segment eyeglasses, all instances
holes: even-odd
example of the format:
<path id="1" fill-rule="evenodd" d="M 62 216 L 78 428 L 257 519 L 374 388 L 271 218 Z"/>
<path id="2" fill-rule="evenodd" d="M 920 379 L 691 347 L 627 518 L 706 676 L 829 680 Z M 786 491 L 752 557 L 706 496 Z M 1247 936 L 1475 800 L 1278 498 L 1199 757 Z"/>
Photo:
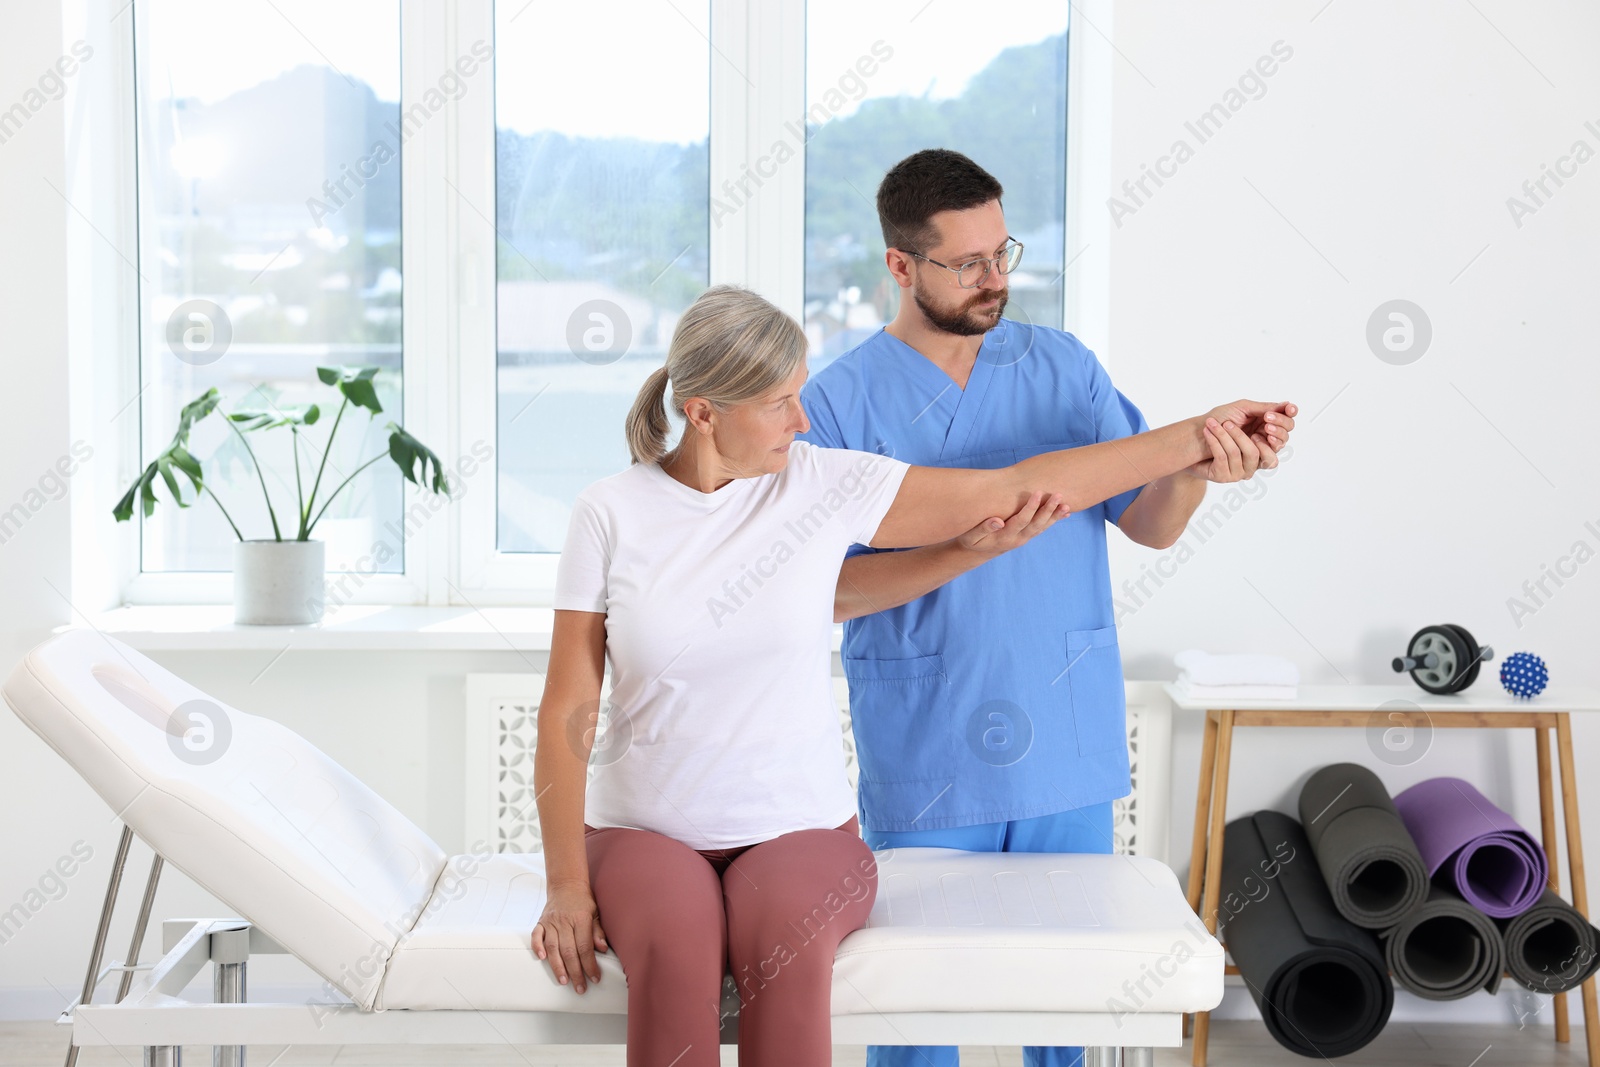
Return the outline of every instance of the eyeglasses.
<path id="1" fill-rule="evenodd" d="M 912 250 L 896 249 L 902 252 L 956 273 L 959 287 L 970 289 L 981 285 L 987 278 L 992 264 L 1001 275 L 1007 275 L 1019 265 L 1024 245 L 1008 236 L 1006 245 L 997 257 L 973 259 L 957 267 L 951 267 Z"/>

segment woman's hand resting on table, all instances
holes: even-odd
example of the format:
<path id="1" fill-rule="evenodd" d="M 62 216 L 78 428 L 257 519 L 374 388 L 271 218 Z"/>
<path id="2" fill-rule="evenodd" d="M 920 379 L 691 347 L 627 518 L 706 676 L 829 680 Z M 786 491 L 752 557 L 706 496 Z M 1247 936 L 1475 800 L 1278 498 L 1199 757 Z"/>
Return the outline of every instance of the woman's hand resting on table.
<path id="1" fill-rule="evenodd" d="M 577 993 L 584 994 L 588 982 L 600 981 L 600 970 L 594 952 L 607 952 L 609 947 L 599 920 L 597 907 L 589 884 L 567 884 L 550 887 L 546 905 L 532 932 L 532 947 L 539 959 L 548 961 L 559 982 L 566 985 L 570 980 Z"/>

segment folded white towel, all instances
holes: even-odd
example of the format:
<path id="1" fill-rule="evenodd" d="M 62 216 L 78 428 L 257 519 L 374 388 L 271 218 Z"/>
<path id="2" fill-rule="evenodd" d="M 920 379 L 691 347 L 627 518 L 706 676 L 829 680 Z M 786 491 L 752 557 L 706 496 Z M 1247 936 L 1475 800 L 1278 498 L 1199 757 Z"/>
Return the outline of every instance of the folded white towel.
<path id="1" fill-rule="evenodd" d="M 1238 700 L 1295 700 L 1298 695 L 1298 685 L 1232 685 L 1210 686 L 1193 684 L 1187 674 L 1181 674 L 1177 680 L 1177 689 L 1185 698 L 1198 701 L 1207 700 L 1233 701 Z"/>
<path id="2" fill-rule="evenodd" d="M 1211 654 L 1201 650 L 1193 649 L 1180 652 L 1175 656 L 1175 664 L 1185 673 L 1192 684 L 1203 686 L 1229 686 L 1244 685 L 1297 686 L 1299 681 L 1298 669 L 1295 663 L 1283 657 L 1263 654 Z"/>

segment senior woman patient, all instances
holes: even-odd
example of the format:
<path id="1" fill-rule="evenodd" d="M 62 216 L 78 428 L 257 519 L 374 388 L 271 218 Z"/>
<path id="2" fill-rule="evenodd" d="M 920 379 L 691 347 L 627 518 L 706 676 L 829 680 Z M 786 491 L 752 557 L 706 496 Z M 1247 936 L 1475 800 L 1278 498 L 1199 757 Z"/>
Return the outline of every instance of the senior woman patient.
<path id="1" fill-rule="evenodd" d="M 1249 431 L 1273 405 L 1243 401 L 1136 436 L 1038 456 L 995 470 L 928 468 L 861 451 L 819 448 L 793 438 L 809 426 L 798 396 L 806 376 L 806 337 L 796 321 L 750 290 L 718 285 L 698 298 L 679 321 L 664 366 L 650 375 L 626 419 L 631 468 L 588 486 L 576 499 L 558 570 L 550 663 L 539 711 L 535 777 L 547 870 L 549 900 L 532 934 L 533 949 L 579 993 L 601 978 L 594 953 L 615 950 L 628 984 L 627 1062 L 635 1067 L 718 1065 L 723 974 L 732 973 L 739 991 L 739 1063 L 774 1067 L 831 1062 L 830 983 L 837 944 L 866 921 L 878 885 L 874 857 L 859 835 L 829 671 L 835 590 L 847 546 L 901 547 L 943 542 L 994 517 L 1035 510 L 1051 519 L 1208 460 L 1215 480 L 1240 478 L 1240 455 L 1275 463 L 1269 440 Z M 605 753 L 586 780 L 607 657 L 613 671 Z M 672 407 L 687 425 L 675 447 L 667 451 L 669 385 Z"/>

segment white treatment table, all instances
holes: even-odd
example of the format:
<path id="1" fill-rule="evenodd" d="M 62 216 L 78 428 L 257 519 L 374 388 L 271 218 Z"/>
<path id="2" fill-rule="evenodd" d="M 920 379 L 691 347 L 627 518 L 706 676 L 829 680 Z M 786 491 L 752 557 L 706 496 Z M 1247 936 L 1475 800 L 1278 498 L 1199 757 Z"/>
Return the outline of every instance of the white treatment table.
<path id="1" fill-rule="evenodd" d="M 624 1043 L 628 990 L 614 954 L 600 956 L 603 979 L 579 997 L 530 951 L 530 932 L 545 902 L 542 856 L 535 854 L 446 855 L 417 825 L 307 741 L 273 720 L 223 705 L 128 646 L 93 630 L 71 630 L 32 649 L 2 688 L 7 704 L 106 800 L 124 826 L 82 995 L 59 1020 L 72 1027 L 69 1067 L 79 1046 L 143 1045 L 147 1063 L 177 1063 L 183 1044 L 219 1045 L 223 1062 L 241 1064 L 247 1045 Z M 1097 1064 L 1148 1063 L 1154 1046 L 1180 1046 L 1182 1015 L 1214 1008 L 1222 996 L 1224 953 L 1191 910 L 1171 870 L 1145 857 L 1068 854 L 988 854 L 921 847 L 878 852 L 879 890 L 868 923 L 844 939 L 836 955 L 831 1006 L 835 1044 L 1084 1045 Z M 181 918 L 161 923 L 163 956 L 151 966 L 137 963 L 162 865 L 174 865 L 234 913 L 218 919 Z M 315 1002 L 259 1003 L 244 997 L 248 956 L 280 952 L 295 956 L 326 982 Z M 105 942 L 129 846 L 135 834 L 155 852 L 126 962 L 104 962 Z M 228 739 L 203 759 L 185 749 L 175 714 L 200 708 Z M 183 991 L 208 963 L 213 967 L 214 1002 L 185 1000 Z M 725 988 L 723 1041 L 736 1037 L 737 999 L 730 982 Z M 115 994 L 94 995 L 112 974 L 119 977 Z"/>

